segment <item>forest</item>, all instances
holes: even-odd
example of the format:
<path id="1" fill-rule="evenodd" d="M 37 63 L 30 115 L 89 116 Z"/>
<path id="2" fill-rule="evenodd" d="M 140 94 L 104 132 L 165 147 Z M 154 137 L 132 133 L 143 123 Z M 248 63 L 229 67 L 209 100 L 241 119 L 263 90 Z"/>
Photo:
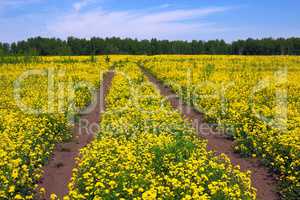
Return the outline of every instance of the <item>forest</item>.
<path id="1" fill-rule="evenodd" d="M 69 37 L 65 40 L 54 38 L 34 37 L 26 40 L 10 43 L 0 43 L 0 55 L 29 55 L 33 56 L 64 55 L 92 55 L 115 54 L 148 55 L 171 54 L 186 54 L 193 55 L 197 54 L 248 55 L 300 55 L 300 38 L 275 38 L 253 39 L 239 40 L 229 43 L 222 40 L 214 40 L 204 41 L 200 40 L 186 41 L 174 41 L 153 39 L 149 40 L 141 40 L 126 38 L 124 39 L 116 37 L 106 38 L 102 38 L 94 37 L 90 39 L 84 39 L 72 37 Z"/>

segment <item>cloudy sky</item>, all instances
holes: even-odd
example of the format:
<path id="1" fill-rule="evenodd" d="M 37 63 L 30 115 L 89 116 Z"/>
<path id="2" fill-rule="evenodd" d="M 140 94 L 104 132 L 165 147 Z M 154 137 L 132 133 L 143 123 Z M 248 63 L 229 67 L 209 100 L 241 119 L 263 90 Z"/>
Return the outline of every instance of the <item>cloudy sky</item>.
<path id="1" fill-rule="evenodd" d="M 156 0 L 49 0 L 0 0 L 0 41 L 5 42 L 11 42 L 37 36 L 58 37 L 64 39 L 69 36 L 83 37 L 87 38 L 95 36 L 102 37 L 113 37 L 111 36 L 138 38 L 139 39 L 149 39 L 154 38 L 175 40 L 180 39 L 185 40 L 200 39 L 198 40 L 221 39 L 229 41 L 251 37 L 255 38 L 270 37 L 300 37 L 300 25 L 299 21 L 300 17 L 300 0 L 294 0 L 185 0 L 172 0 L 166 1 Z"/>

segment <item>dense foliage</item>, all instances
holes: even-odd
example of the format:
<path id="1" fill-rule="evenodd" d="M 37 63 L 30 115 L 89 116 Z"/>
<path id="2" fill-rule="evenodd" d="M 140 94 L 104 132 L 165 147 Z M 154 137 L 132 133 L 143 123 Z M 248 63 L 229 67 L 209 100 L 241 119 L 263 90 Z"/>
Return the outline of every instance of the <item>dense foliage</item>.
<path id="1" fill-rule="evenodd" d="M 300 55 L 300 39 L 296 38 L 282 39 L 284 38 L 274 39 L 270 38 L 253 40 L 255 39 L 240 40 L 232 43 L 227 43 L 222 40 L 200 41 L 177 41 L 159 40 L 155 39 L 149 40 L 123 39 L 114 37 L 104 39 L 100 38 L 82 39 L 70 37 L 65 41 L 60 39 L 36 37 L 37 38 L 31 38 L 25 41 L 21 41 L 10 44 L 5 43 L 0 45 L 0 55 L 76 55 L 123 54 L 146 55 L 169 54 L 227 54 L 250 55 Z"/>

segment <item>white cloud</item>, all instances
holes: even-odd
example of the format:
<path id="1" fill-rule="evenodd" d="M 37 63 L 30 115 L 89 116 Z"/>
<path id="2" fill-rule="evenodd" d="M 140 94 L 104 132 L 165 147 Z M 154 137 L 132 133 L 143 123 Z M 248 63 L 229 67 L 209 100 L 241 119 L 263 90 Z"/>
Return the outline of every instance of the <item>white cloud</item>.
<path id="1" fill-rule="evenodd" d="M 75 11 L 79 11 L 84 7 L 87 5 L 88 1 L 89 0 L 82 0 L 78 2 L 75 2 L 73 5 L 73 7 Z"/>
<path id="2" fill-rule="evenodd" d="M 81 11 L 83 8 L 87 6 L 96 2 L 97 1 L 93 0 L 81 0 L 79 1 L 74 3 L 73 5 L 73 9 L 77 12 Z M 99 2 L 99 1 L 97 2 L 98 4 Z"/>
<path id="3" fill-rule="evenodd" d="M 156 13 L 151 14 L 142 16 L 141 17 L 139 20 L 148 23 L 156 23 L 171 22 L 178 21 L 189 20 L 197 18 L 206 16 L 212 14 L 225 11 L 227 9 L 223 8 L 207 8 L 205 9 L 197 9 L 183 10 L 179 10 L 167 11 Z"/>
<path id="4" fill-rule="evenodd" d="M 74 12 L 60 17 L 60 19 L 55 21 L 48 26 L 48 29 L 50 33 L 56 36 L 65 37 L 69 36 L 84 37 L 88 38 L 93 36 L 106 37 L 116 36 L 121 37 L 132 37 L 141 39 L 154 37 L 162 39 L 187 39 L 200 34 L 204 34 L 220 32 L 225 30 L 224 28 L 220 27 L 213 23 L 204 22 L 204 18 L 211 15 L 227 11 L 229 8 L 219 7 L 212 7 L 214 8 L 194 9 L 183 9 L 164 11 L 157 11 L 153 12 L 132 10 L 122 11 L 107 11 L 100 9 L 81 13 L 79 12 Z"/>

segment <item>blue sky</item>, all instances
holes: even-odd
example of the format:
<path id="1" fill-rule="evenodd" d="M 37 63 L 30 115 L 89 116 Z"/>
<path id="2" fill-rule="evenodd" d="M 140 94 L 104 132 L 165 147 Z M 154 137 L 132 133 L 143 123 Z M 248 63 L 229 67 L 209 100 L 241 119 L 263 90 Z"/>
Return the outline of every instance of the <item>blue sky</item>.
<path id="1" fill-rule="evenodd" d="M 300 37 L 300 1 L 298 0 L 225 0 L 183 0 L 179 1 L 171 0 L 167 1 L 157 0 L 62 0 L 0 0 L 0 41 L 5 42 L 10 42 L 24 39 L 35 36 L 58 37 L 64 39 L 69 36 L 83 37 L 88 38 L 93 36 L 104 37 L 113 37 L 111 36 L 138 38 L 139 39 L 149 39 L 154 38 L 175 40 L 179 39 L 184 40 L 190 40 L 195 39 L 199 40 L 222 39 L 229 41 L 251 37 L 253 38 L 272 37 Z"/>

